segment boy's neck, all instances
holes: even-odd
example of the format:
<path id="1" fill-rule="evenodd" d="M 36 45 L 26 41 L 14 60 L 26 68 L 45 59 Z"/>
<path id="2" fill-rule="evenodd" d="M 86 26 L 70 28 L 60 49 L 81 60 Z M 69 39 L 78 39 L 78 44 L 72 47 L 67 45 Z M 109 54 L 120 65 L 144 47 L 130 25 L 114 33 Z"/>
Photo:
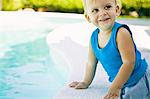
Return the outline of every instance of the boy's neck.
<path id="1" fill-rule="evenodd" d="M 100 31 L 102 35 L 109 35 L 111 33 L 112 29 L 108 29 L 110 30 L 102 30 Z"/>

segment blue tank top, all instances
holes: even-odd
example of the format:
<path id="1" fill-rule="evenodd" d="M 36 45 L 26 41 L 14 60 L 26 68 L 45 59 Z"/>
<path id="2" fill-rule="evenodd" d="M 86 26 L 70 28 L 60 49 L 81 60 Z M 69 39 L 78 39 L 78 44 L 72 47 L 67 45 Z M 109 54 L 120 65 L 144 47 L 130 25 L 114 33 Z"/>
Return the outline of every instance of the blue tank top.
<path id="1" fill-rule="evenodd" d="M 96 57 L 100 62 L 107 73 L 109 77 L 109 81 L 112 82 L 116 76 L 122 64 L 123 64 L 122 61 L 119 51 L 117 47 L 116 39 L 117 33 L 119 29 L 119 28 L 123 27 L 127 29 L 130 33 L 132 38 L 132 34 L 128 26 L 123 24 L 118 24 L 120 23 L 115 22 L 114 27 L 113 25 L 112 32 L 110 38 L 108 42 L 104 48 L 100 48 L 98 44 L 98 34 L 100 30 L 97 28 L 92 34 L 91 39 L 91 43 L 93 51 Z M 135 64 L 134 69 L 131 75 L 128 80 L 124 85 L 123 87 L 129 87 L 135 85 L 142 77 L 146 71 L 148 63 L 147 65 L 147 62 L 145 61 L 146 60 L 141 58 L 141 54 L 137 49 L 135 43 L 134 44 L 134 45 L 136 56 Z M 133 38 L 132 39 L 133 41 Z"/>

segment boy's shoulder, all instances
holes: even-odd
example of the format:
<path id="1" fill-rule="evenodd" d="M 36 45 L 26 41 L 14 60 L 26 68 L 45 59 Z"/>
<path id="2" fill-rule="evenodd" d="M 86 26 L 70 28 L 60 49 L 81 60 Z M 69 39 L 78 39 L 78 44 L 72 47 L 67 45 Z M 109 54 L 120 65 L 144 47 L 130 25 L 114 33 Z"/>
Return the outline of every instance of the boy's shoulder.
<path id="1" fill-rule="evenodd" d="M 117 29 L 117 32 L 130 32 L 131 34 L 131 31 L 128 25 L 123 23 L 115 22 L 115 25 Z"/>
<path id="2" fill-rule="evenodd" d="M 97 28 L 93 30 L 92 33 L 91 37 L 93 37 L 97 35 L 98 35 L 99 31 L 99 28 Z"/>

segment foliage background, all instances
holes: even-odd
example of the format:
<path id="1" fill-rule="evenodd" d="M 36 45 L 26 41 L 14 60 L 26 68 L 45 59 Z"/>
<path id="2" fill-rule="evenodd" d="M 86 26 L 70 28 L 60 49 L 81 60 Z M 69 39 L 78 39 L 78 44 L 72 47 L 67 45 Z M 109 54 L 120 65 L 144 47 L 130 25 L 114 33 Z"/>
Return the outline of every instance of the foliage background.
<path id="1" fill-rule="evenodd" d="M 21 9 L 30 8 L 34 9 L 36 11 L 45 11 L 50 12 L 48 11 L 64 12 L 71 13 L 69 12 L 74 13 L 83 13 L 83 9 L 82 0 L 2 0 L 2 10 L 7 11 L 12 11 Z M 125 15 L 129 15 L 131 11 L 132 13 L 133 11 L 137 13 L 139 17 L 144 16 L 148 16 L 149 18 L 150 14 L 150 0 L 121 0 L 122 4 L 122 13 L 120 14 Z"/>

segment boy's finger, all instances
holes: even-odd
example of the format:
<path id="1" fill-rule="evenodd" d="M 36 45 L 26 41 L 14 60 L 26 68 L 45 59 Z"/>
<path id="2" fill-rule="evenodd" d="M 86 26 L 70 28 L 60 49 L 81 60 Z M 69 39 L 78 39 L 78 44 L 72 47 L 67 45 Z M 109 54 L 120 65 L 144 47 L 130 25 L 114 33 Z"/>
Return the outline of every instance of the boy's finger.
<path id="1" fill-rule="evenodd" d="M 83 87 L 78 84 L 75 88 L 76 89 L 81 89 Z"/>
<path id="2" fill-rule="evenodd" d="M 118 99 L 118 97 L 117 96 L 113 96 L 109 99 Z"/>
<path id="3" fill-rule="evenodd" d="M 71 84 L 68 86 L 73 87 L 77 86 L 75 85 L 77 84 Z"/>
<path id="4" fill-rule="evenodd" d="M 86 88 L 83 84 L 79 83 L 75 88 L 76 89 L 85 89 Z"/>
<path id="5" fill-rule="evenodd" d="M 85 87 L 81 86 L 76 86 L 75 89 L 85 89 Z"/>
<path id="6" fill-rule="evenodd" d="M 108 94 L 102 99 L 108 99 L 109 98 Z"/>
<path id="7" fill-rule="evenodd" d="M 78 82 L 71 82 L 73 83 L 69 84 L 70 87 L 74 87 L 78 84 L 80 83 Z"/>
<path id="8" fill-rule="evenodd" d="M 106 99 L 110 99 L 113 95 L 112 94 L 108 94 L 103 98 Z"/>

